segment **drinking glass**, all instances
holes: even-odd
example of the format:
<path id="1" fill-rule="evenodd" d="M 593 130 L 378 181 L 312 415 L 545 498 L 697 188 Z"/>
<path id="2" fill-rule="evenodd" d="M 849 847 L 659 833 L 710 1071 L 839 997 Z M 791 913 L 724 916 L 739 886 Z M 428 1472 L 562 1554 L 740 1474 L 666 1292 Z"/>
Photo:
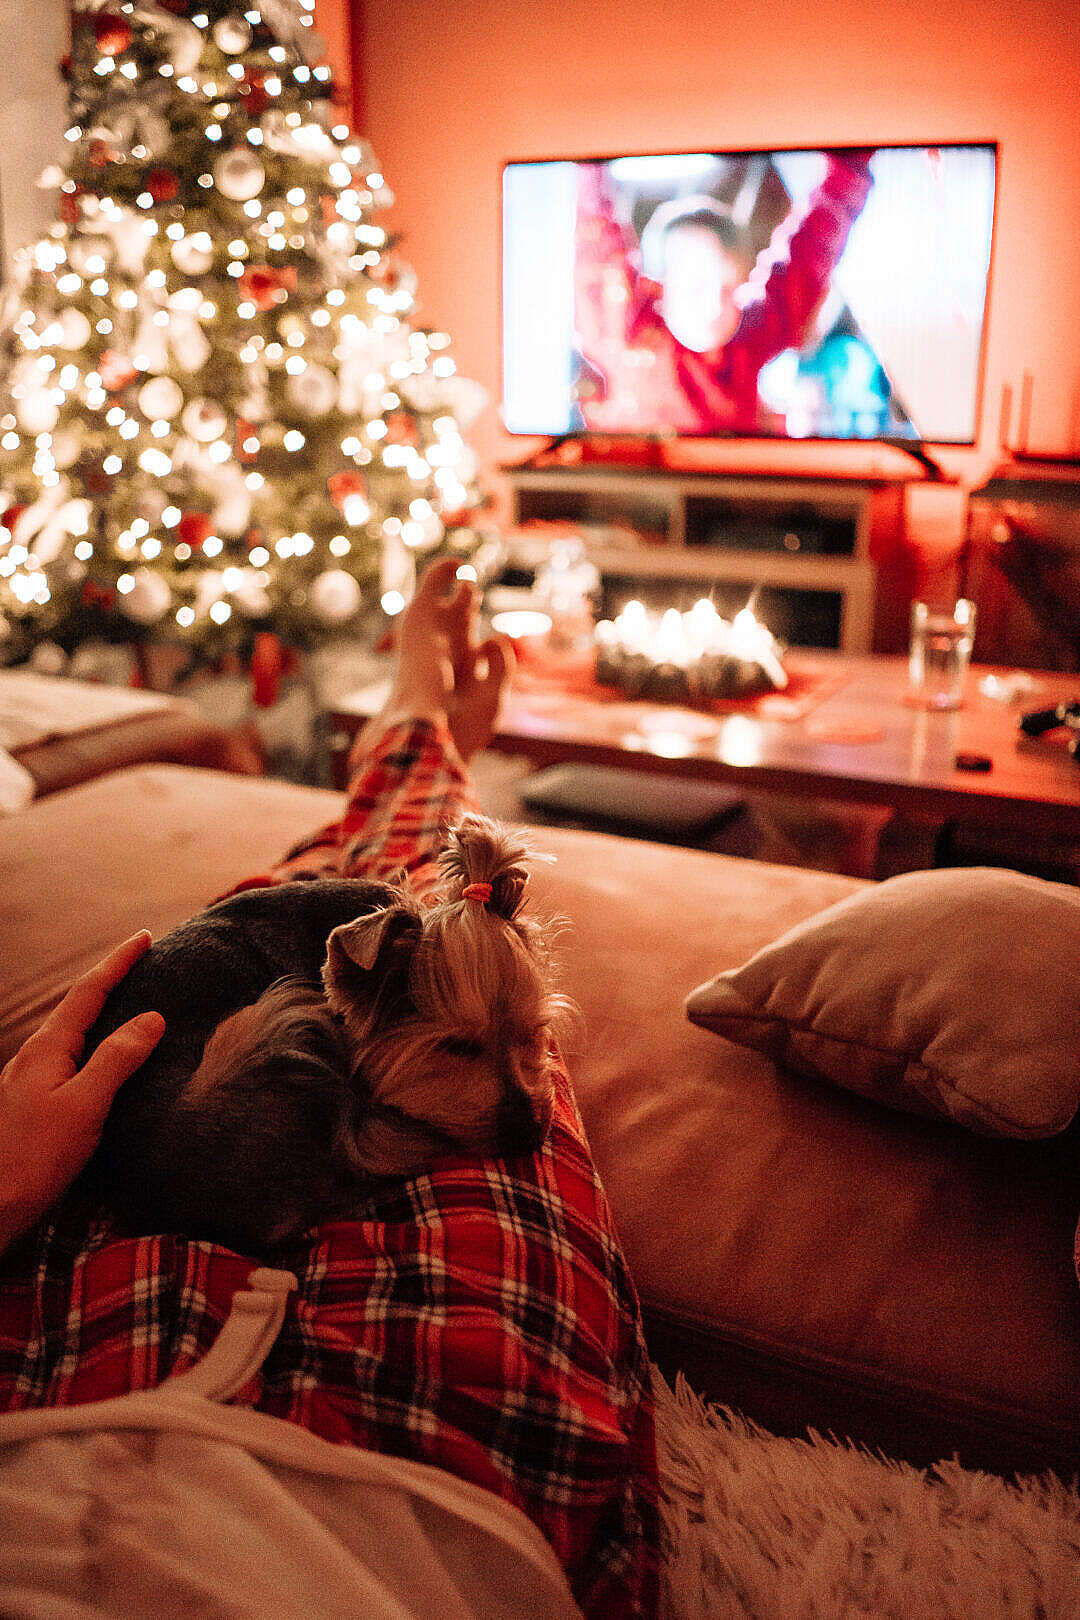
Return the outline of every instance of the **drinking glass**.
<path id="1" fill-rule="evenodd" d="M 951 606 L 935 606 L 922 601 L 912 602 L 909 656 L 909 694 L 911 701 L 923 707 L 943 710 L 956 709 L 962 704 L 965 677 L 970 660 L 975 630 L 976 608 L 972 601 L 961 598 Z"/>

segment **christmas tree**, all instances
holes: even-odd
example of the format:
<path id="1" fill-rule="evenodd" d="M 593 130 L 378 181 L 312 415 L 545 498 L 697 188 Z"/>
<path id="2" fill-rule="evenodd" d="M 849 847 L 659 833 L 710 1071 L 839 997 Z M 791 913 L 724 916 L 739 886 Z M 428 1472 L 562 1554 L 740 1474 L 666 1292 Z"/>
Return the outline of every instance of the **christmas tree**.
<path id="1" fill-rule="evenodd" d="M 330 71 L 318 59 L 308 0 L 156 0 L 76 12 L 68 72 L 71 116 L 69 162 L 42 177 L 59 191 L 59 218 L 49 234 L 23 254 L 0 321 L 0 661 L 23 657 L 43 640 L 69 650 L 86 639 L 183 642 L 199 664 L 250 650 L 256 632 L 270 630 L 294 647 L 312 647 L 380 601 L 392 613 L 409 597 L 417 558 L 448 547 L 468 558 L 484 543 L 471 521 L 477 507 L 476 460 L 461 431 L 483 401 L 478 386 L 456 376 L 447 335 L 415 325 L 415 281 L 374 216 L 391 198 L 368 144 L 352 137 L 330 101 Z"/>

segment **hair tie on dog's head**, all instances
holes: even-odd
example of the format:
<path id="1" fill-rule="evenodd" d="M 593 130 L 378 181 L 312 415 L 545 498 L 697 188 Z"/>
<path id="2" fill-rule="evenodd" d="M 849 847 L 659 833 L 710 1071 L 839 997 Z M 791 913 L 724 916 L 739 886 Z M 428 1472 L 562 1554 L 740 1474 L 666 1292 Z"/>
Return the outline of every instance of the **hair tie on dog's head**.
<path id="1" fill-rule="evenodd" d="M 492 893 L 492 887 L 490 883 L 481 881 L 468 884 L 462 891 L 462 898 L 475 900 L 485 905 L 490 901 Z"/>

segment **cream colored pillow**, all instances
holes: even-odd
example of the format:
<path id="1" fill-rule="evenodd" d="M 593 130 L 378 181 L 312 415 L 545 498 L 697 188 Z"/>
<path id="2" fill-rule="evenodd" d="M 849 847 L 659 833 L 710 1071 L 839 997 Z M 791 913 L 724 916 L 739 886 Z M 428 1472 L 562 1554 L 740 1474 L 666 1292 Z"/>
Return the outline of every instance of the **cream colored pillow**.
<path id="1" fill-rule="evenodd" d="M 995 868 L 967 868 L 910 873 L 859 891 L 787 932 L 744 964 L 698 987 L 685 1001 L 689 1019 L 735 1042 L 763 1051 L 784 1067 L 842 1086 L 895 1108 L 947 1118 L 989 1135 L 1039 1139 L 1063 1131 L 1080 1106 L 1080 890 Z"/>

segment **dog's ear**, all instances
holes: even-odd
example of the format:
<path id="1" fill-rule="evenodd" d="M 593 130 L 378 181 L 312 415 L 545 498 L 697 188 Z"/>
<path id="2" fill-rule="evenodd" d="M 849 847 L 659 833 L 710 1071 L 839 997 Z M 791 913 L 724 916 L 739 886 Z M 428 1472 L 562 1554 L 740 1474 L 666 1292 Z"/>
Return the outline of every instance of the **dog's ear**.
<path id="1" fill-rule="evenodd" d="M 334 929 L 327 939 L 327 954 L 321 972 L 328 1003 L 334 1012 L 345 1018 L 358 1008 L 370 1006 L 384 989 L 400 989 L 406 979 L 413 952 L 422 934 L 422 923 L 411 911 L 400 907 L 387 907 L 359 917 Z"/>

